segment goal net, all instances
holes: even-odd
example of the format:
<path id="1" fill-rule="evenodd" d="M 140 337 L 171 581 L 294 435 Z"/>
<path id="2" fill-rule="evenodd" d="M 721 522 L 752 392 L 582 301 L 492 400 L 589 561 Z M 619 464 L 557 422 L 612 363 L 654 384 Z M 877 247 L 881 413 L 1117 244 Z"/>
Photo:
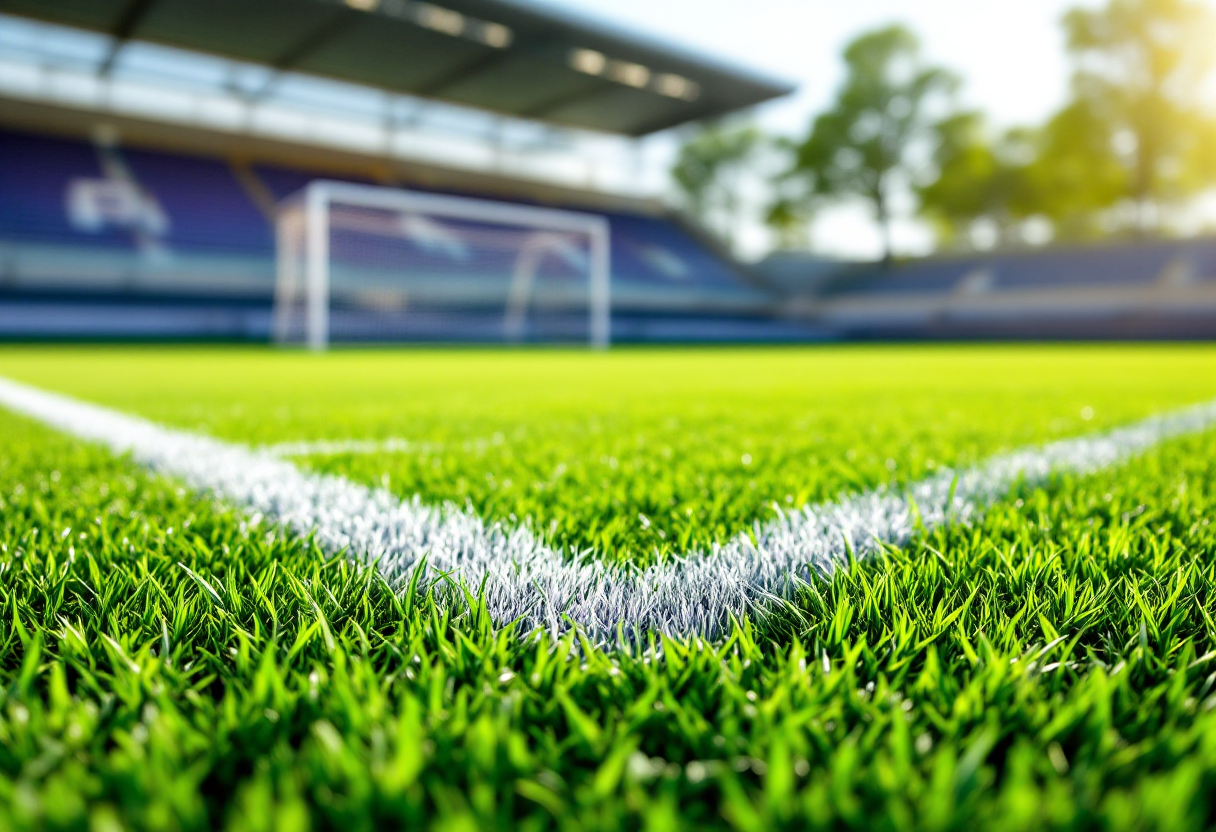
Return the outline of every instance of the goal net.
<path id="1" fill-rule="evenodd" d="M 317 181 L 281 204 L 277 220 L 277 269 L 272 327 L 276 343 L 305 345 L 320 350 L 335 342 L 405 341 L 522 342 L 585 342 L 603 348 L 610 342 L 609 225 L 605 217 L 570 211 L 348 183 Z"/>

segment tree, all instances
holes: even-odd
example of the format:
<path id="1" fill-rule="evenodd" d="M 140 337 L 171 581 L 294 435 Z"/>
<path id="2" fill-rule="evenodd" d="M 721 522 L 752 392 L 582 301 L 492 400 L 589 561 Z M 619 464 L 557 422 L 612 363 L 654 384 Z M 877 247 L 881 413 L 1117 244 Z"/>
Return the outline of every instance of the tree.
<path id="1" fill-rule="evenodd" d="M 1204 86 L 1210 79 L 1216 50 L 1216 28 L 1210 8 L 1197 0 L 1110 0 L 1105 7 L 1094 10 L 1079 8 L 1069 12 L 1064 21 L 1068 45 L 1076 65 L 1073 83 L 1075 107 L 1101 124 L 1107 142 L 1125 171 L 1121 196 L 1135 206 L 1134 226 L 1142 233 L 1160 228 L 1160 207 L 1185 199 L 1213 182 L 1211 170 L 1205 170 L 1203 138 L 1211 123 L 1201 106 Z"/>
<path id="2" fill-rule="evenodd" d="M 1008 245 L 1024 242 L 1029 221 L 1035 217 L 1048 222 L 1056 239 L 1087 239 L 1107 234 L 1106 213 L 1119 202 L 1125 189 L 1125 173 L 1106 133 L 1104 124 L 1084 102 L 1074 102 L 1055 115 L 1041 128 L 1013 128 L 993 139 L 980 113 L 958 113 L 937 124 L 938 143 L 933 156 L 937 175 L 917 187 L 921 215 L 932 222 L 942 243 L 976 247 L 983 232 L 988 232 L 992 243 Z"/>
<path id="3" fill-rule="evenodd" d="M 683 196 L 686 209 L 708 227 L 718 232 L 729 246 L 733 246 L 746 203 L 744 192 L 746 179 L 754 173 L 753 168 L 764 142 L 764 136 L 752 125 L 730 126 L 711 125 L 703 129 L 683 144 L 671 172 L 672 179 Z"/>
<path id="4" fill-rule="evenodd" d="M 1126 196 L 1128 173 L 1111 140 L 1107 123 L 1087 101 L 1078 100 L 1065 107 L 1031 135 L 1033 147 L 1032 158 L 1021 172 L 1022 185 L 1015 210 L 1022 216 L 1038 216 L 1050 221 L 1055 239 L 1070 240 L 1092 239 L 1109 234 L 1109 212 Z"/>
<path id="5" fill-rule="evenodd" d="M 798 148 L 792 174 L 806 182 L 805 198 L 811 205 L 830 198 L 854 196 L 869 201 L 881 230 L 885 260 L 892 256 L 891 229 L 893 195 L 912 181 L 916 146 L 929 140 L 934 122 L 934 104 L 947 100 L 958 85 L 952 73 L 924 64 L 916 35 L 898 24 L 861 35 L 848 45 L 843 54 L 847 75 L 831 109 L 815 118 L 808 137 Z M 781 217 L 790 216 L 789 206 L 782 207 Z"/>
<path id="6" fill-rule="evenodd" d="M 916 186 L 921 214 L 933 224 L 941 243 L 977 247 L 981 228 L 986 224 L 996 236 L 994 242 L 1009 243 L 1016 235 L 1018 224 L 1024 218 L 1018 209 L 1025 188 L 1024 171 L 1026 136 L 1024 131 L 1010 131 L 996 141 L 991 140 L 985 120 L 979 112 L 970 111 L 953 114 L 935 125 L 937 145 L 932 156 L 937 171 L 935 177 Z"/>
<path id="7" fill-rule="evenodd" d="M 777 247 L 781 249 L 791 250 L 807 248 L 810 242 L 810 225 L 812 217 L 812 200 L 807 197 L 806 184 L 796 170 L 795 162 L 799 151 L 800 144 L 784 136 L 773 140 L 773 150 L 782 157 L 777 164 L 779 173 L 770 179 L 770 200 L 763 218 L 772 233 Z"/>

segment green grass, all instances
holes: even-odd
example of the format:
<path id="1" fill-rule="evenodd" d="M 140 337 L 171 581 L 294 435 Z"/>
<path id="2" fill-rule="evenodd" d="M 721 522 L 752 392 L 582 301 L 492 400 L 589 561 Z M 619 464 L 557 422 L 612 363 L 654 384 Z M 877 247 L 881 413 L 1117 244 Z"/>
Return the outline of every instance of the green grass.
<path id="1" fill-rule="evenodd" d="M 371 483 L 387 483 L 401 495 L 471 506 L 483 517 L 526 522 L 556 544 L 638 562 L 658 553 L 703 549 L 774 515 L 773 505 L 800 506 L 887 481 L 918 479 L 938 466 L 970 463 L 1000 450 L 1100 428 L 1216 396 L 1216 350 L 1200 347 L 1105 347 L 768 349 L 692 351 L 624 350 L 600 356 L 577 352 L 349 352 L 318 356 L 257 350 L 7 350 L 0 353 L 0 373 L 174 424 L 255 445 L 291 440 L 404 437 L 418 444 L 417 452 L 382 455 L 340 455 L 307 460 L 314 467 Z"/>
<path id="2" fill-rule="evenodd" d="M 1119 468 L 1013 493 L 973 526 L 938 530 L 814 587 L 779 618 L 744 624 L 723 643 L 665 641 L 635 655 L 492 628 L 480 606 L 441 610 L 428 598 L 394 594 L 377 576 L 135 469 L 127 462 L 0 411 L 0 829 L 236 829 L 521 828 L 1196 829 L 1216 824 L 1216 463 L 1216 435 L 1176 440 Z M 410 492 L 417 473 L 431 498 L 466 496 L 480 508 L 547 519 L 573 513 L 571 542 L 588 523 L 675 490 L 693 505 L 705 499 L 692 485 L 702 464 L 713 470 L 708 490 L 772 496 L 801 481 L 810 500 L 1006 447 L 1120 421 L 1216 395 L 1216 351 L 1198 348 L 639 352 L 614 355 L 425 353 L 302 356 L 234 351 L 3 351 L 0 373 L 242 441 L 401 435 L 449 444 L 503 431 L 502 450 L 445 451 L 437 474 L 411 456 L 314 460 L 314 464 Z M 461 492 L 450 480 L 542 468 L 559 456 L 578 477 L 549 491 Z M 705 542 L 764 515 L 764 502 L 727 499 L 691 524 L 690 540 Z M 609 475 L 595 467 L 605 449 L 629 449 L 646 440 Z M 753 442 L 753 468 L 732 467 L 716 443 L 745 450 Z M 620 532 L 615 555 L 640 551 L 654 541 Z"/>

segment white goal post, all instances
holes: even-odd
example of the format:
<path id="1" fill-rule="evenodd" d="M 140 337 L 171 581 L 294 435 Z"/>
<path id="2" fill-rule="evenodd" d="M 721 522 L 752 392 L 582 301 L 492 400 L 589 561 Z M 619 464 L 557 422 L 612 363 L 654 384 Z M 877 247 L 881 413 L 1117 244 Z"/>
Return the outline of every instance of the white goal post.
<path id="1" fill-rule="evenodd" d="M 313 350 L 324 350 L 342 330 L 330 314 L 343 296 L 365 316 L 356 324 L 355 312 L 346 312 L 345 326 L 370 340 L 383 331 L 387 339 L 412 340 L 402 320 L 420 321 L 419 305 L 448 304 L 425 320 L 431 336 L 459 340 L 460 304 L 466 296 L 481 316 L 477 339 L 527 340 L 528 327 L 545 306 L 562 303 L 563 327 L 556 339 L 570 339 L 575 331 L 596 349 L 610 344 L 610 226 L 607 217 L 583 212 L 319 179 L 280 204 L 276 222 L 276 268 L 272 336 L 277 343 L 304 343 Z M 564 271 L 566 283 L 550 286 L 542 281 L 545 267 L 551 272 Z M 374 315 L 380 329 L 367 322 Z"/>

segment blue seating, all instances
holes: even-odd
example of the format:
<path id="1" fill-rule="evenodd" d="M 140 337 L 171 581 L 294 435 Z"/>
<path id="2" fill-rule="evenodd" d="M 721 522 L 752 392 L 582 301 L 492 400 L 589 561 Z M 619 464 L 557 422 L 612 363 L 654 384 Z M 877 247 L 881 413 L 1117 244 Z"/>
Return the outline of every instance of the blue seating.
<path id="1" fill-rule="evenodd" d="M 88 232 L 70 223 L 65 203 L 73 179 L 105 180 L 103 155 L 113 171 L 116 164 L 125 169 L 142 194 L 150 197 L 168 222 L 151 235 L 158 249 L 179 255 L 218 255 L 269 260 L 274 254 L 274 231 L 226 161 L 124 147 L 113 151 L 99 150 L 87 141 L 0 131 L 0 242 L 95 246 L 134 250 L 136 232 L 104 225 Z M 736 267 L 668 218 L 622 213 L 611 213 L 613 280 L 619 298 L 634 294 L 687 297 L 693 306 L 701 296 L 717 302 L 733 299 L 753 305 L 768 297 L 742 279 Z M 282 199 L 320 176 L 313 172 L 261 164 L 252 171 L 275 199 Z M 444 254 L 405 238 L 377 240 L 378 254 L 383 257 L 395 248 L 409 252 L 414 262 L 441 261 Z M 464 265 L 492 276 L 510 269 L 510 265 L 485 254 Z M 557 279 L 574 270 L 559 257 L 548 257 L 542 266 L 541 275 Z M 351 263 L 369 257 L 352 247 Z"/>
<path id="2" fill-rule="evenodd" d="M 906 262 L 897 262 L 887 265 L 877 264 L 851 272 L 856 275 L 834 284 L 828 291 L 832 294 L 860 294 L 869 295 L 895 293 L 943 293 L 952 291 L 965 276 L 984 265 L 986 261 L 980 257 L 970 258 L 935 258 Z"/>
<path id="3" fill-rule="evenodd" d="M 670 286 L 692 285 L 732 290 L 741 289 L 739 274 L 721 258 L 711 253 L 684 230 L 668 220 L 634 215 L 610 214 L 614 280 Z"/>
<path id="4" fill-rule="evenodd" d="M 1098 286 L 1127 286 L 1153 282 L 1180 252 L 1177 244 L 1150 243 L 1138 245 L 1124 245 L 1107 248 L 1086 247 L 1064 250 L 1008 255 L 993 259 L 994 289 L 1026 289 Z"/>
<path id="5" fill-rule="evenodd" d="M 276 199 L 282 200 L 301 190 L 310 182 L 318 178 L 335 179 L 343 181 L 366 182 L 352 177 L 324 176 L 313 174 L 298 170 L 258 164 L 253 167 L 253 171 L 258 178 Z"/>
<path id="6" fill-rule="evenodd" d="M 948 294 L 958 289 L 967 276 L 982 270 L 992 275 L 983 291 L 1004 291 L 1132 286 L 1150 284 L 1160 279 L 1172 264 L 1179 263 L 1188 269 L 1191 279 L 1202 281 L 1216 280 L 1216 239 L 1187 241 L 1146 241 L 1103 246 L 1084 246 L 1003 253 L 979 254 L 957 257 L 934 257 L 890 264 L 858 264 L 838 269 L 838 276 L 822 291 L 829 295 L 869 296 L 901 293 Z M 821 266 L 817 259 L 808 257 L 804 269 L 808 282 Z M 787 272 L 795 273 L 796 263 L 783 265 Z"/>
<path id="7" fill-rule="evenodd" d="M 73 179 L 98 179 L 102 173 L 95 150 L 85 142 L 0 131 L 0 239 L 59 244 L 85 244 L 112 247 L 130 247 L 130 236 L 110 228 L 90 233 L 82 232 L 70 223 L 66 204 L 68 191 Z"/>
<path id="8" fill-rule="evenodd" d="M 1216 282 L 1216 240 L 1204 240 L 1191 243 L 1187 246 L 1187 253 L 1192 271 L 1193 279 L 1204 282 Z"/>
<path id="9" fill-rule="evenodd" d="M 269 255 L 274 249 L 273 231 L 267 219 L 246 193 L 228 165 L 222 161 L 124 148 L 122 155 L 137 181 L 155 196 L 169 218 L 170 224 L 163 240 L 171 249 L 208 250 Z"/>
<path id="10" fill-rule="evenodd" d="M 694 293 L 699 289 L 706 288 L 758 299 L 763 293 L 746 284 L 732 265 L 708 249 L 675 223 L 665 218 L 620 213 L 606 212 L 611 228 L 612 275 L 614 283 L 680 289 Z M 258 177 L 277 198 L 282 199 L 300 190 L 316 177 L 300 171 L 263 165 L 255 167 Z M 325 177 L 366 182 L 352 177 Z M 428 191 L 432 189 L 408 185 L 413 190 Z M 572 205 L 567 207 L 576 210 L 587 210 L 580 206 Z"/>

